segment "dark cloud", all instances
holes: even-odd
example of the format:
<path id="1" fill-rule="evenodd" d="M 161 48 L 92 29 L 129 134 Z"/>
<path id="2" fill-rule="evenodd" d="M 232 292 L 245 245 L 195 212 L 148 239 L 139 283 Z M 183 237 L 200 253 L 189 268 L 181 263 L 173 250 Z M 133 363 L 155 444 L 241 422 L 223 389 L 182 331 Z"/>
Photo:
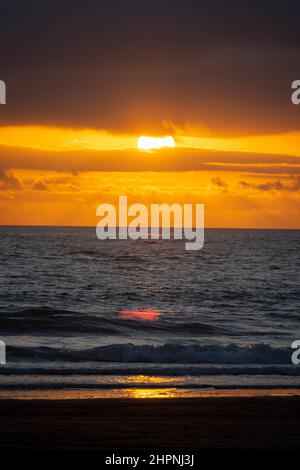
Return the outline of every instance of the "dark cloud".
<path id="1" fill-rule="evenodd" d="M 157 153 L 141 152 L 136 149 L 106 151 L 94 150 L 68 151 L 64 152 L 44 151 L 37 149 L 25 149 L 0 146 L 0 168 L 8 170 L 12 168 L 22 169 L 58 171 L 70 172 L 75 176 L 78 172 L 95 171 L 109 171 L 113 172 L 132 171 L 209 171 L 220 172 L 224 171 L 263 174 L 282 174 L 300 176 L 300 157 L 281 155 L 263 154 L 259 153 L 235 152 L 230 151 L 226 152 L 184 148 L 162 149 Z M 213 183 L 220 185 L 224 183 L 216 176 Z M 47 186 L 47 180 L 43 181 Z"/>
<path id="2" fill-rule="evenodd" d="M 3 190 L 9 190 L 18 191 L 22 189 L 21 185 L 18 179 L 14 177 L 12 173 L 11 172 L 7 170 L 5 171 L 0 169 L 0 191 Z"/>
<path id="3" fill-rule="evenodd" d="M 242 188 L 249 189 L 254 189 L 262 191 L 281 191 L 296 192 L 300 191 L 300 176 L 296 176 L 291 179 L 290 184 L 285 184 L 281 181 L 280 180 L 258 184 L 242 181 L 238 184 Z"/>
<path id="4" fill-rule="evenodd" d="M 226 181 L 219 177 L 216 177 L 211 179 L 212 184 L 223 190 L 225 192 L 227 191 L 228 187 L 228 183 Z"/>
<path id="5" fill-rule="evenodd" d="M 33 184 L 32 189 L 40 191 L 45 191 L 47 190 L 47 186 L 42 182 L 44 181 L 38 181 Z"/>
<path id="6" fill-rule="evenodd" d="M 298 23 L 300 5 L 298 1 L 235 1 L 155 0 L 149 1 L 131 0 L 41 1 L 2 0 L 0 25 L 1 73 L 7 84 L 7 106 L 1 108 L 0 123 L 36 123 L 104 128 L 115 130 L 141 131 L 149 129 L 162 131 L 162 121 L 169 120 L 179 124 L 190 122 L 206 126 L 219 133 L 240 133 L 275 132 L 299 128 L 299 111 L 290 101 L 291 81 L 300 77 L 300 29 Z"/>

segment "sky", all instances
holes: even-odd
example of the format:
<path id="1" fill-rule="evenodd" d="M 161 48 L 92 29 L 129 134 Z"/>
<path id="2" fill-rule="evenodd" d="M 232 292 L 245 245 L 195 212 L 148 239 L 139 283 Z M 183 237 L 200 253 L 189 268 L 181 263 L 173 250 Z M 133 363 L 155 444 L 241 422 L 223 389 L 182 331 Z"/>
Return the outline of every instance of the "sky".
<path id="1" fill-rule="evenodd" d="M 84 0 L 62 1 L 2 0 L 0 24 L 0 79 L 7 83 L 7 104 L 0 106 L 0 223 L 19 225 L 96 225 L 96 206 L 103 202 L 116 202 L 119 195 L 128 195 L 129 201 L 147 203 L 205 203 L 205 223 L 207 227 L 300 228 L 300 107 L 291 103 L 291 83 L 300 77 L 300 30 L 298 22 L 300 5 L 298 1 L 182 1 Z M 136 149 L 139 135 L 173 136 L 176 148 L 145 152 Z"/>

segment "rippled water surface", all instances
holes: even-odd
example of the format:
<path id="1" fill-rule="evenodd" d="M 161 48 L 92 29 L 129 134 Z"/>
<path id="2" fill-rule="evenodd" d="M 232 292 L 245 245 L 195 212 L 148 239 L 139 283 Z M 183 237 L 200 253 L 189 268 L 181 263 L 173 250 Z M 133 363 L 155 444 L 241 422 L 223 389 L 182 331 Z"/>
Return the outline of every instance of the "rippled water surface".
<path id="1" fill-rule="evenodd" d="M 0 367 L 0 388 L 20 389 L 35 388 L 82 388 L 125 387 L 138 385 L 191 387 L 300 386 L 300 367 L 291 364 L 291 343 L 300 337 L 300 304 L 299 259 L 300 231 L 254 230 L 206 230 L 204 248 L 199 251 L 185 251 L 183 241 L 165 240 L 131 241 L 98 241 L 93 228 L 26 228 L 1 227 L 0 234 L 0 337 L 7 345 L 7 364 Z"/>

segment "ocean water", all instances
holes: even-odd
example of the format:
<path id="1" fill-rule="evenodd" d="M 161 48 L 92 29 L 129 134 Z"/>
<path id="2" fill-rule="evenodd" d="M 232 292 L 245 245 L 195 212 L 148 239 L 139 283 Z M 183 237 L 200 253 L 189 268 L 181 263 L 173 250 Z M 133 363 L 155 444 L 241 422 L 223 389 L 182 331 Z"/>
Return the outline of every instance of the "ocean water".
<path id="1" fill-rule="evenodd" d="M 0 390 L 109 389 L 145 387 L 189 388 L 300 387 L 300 367 L 292 364 L 292 342 L 300 338 L 300 232 L 273 230 L 206 230 L 204 248 L 199 251 L 186 251 L 181 240 L 101 241 L 97 239 L 94 228 L 0 227 L 0 339 L 6 342 L 7 364 L 0 366 Z"/>

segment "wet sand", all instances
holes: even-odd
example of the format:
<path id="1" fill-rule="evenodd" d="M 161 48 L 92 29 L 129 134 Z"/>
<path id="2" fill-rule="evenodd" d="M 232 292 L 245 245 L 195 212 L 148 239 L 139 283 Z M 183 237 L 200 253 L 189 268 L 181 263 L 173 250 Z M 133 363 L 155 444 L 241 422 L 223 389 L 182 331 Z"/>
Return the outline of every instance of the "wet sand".
<path id="1" fill-rule="evenodd" d="M 63 399 L 0 399 L 0 450 L 16 449 L 23 450 L 90 450 L 97 451 L 123 449 L 147 449 L 180 448 L 215 449 L 296 449 L 300 447 L 300 396 L 206 396 L 199 398 L 130 398 Z"/>

